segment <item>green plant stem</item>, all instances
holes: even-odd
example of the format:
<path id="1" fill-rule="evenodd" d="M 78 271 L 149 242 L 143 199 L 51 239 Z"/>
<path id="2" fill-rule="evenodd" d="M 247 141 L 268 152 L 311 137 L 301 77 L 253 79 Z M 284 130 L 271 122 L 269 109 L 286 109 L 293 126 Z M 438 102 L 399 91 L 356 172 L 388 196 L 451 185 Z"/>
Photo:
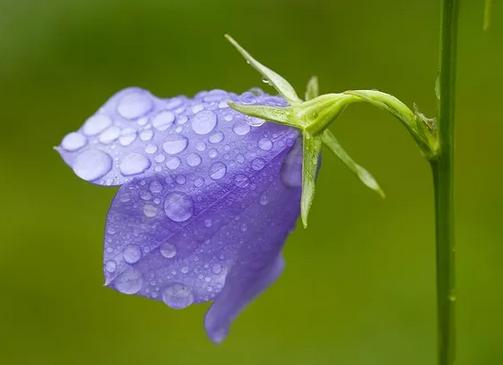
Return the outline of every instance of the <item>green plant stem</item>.
<path id="1" fill-rule="evenodd" d="M 438 156 L 431 161 L 434 182 L 435 196 L 436 242 L 437 266 L 437 295 L 438 327 L 438 365 L 451 365 L 455 363 L 455 355 L 456 351 L 455 314 L 456 295 L 455 288 L 455 256 L 454 223 L 453 165 L 454 143 L 454 115 L 457 37 L 459 0 L 442 0 L 441 40 L 440 44 L 439 109 L 438 119 L 439 123 L 439 140 L 440 148 Z"/>

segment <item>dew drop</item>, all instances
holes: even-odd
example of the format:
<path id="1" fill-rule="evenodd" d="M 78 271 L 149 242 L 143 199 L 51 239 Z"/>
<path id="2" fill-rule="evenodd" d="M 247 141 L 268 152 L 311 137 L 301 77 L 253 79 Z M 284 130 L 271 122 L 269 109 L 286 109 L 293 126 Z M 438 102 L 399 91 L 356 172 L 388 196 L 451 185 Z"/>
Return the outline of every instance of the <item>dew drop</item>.
<path id="1" fill-rule="evenodd" d="M 161 183 L 157 181 L 153 181 L 149 186 L 149 190 L 154 194 L 158 194 L 158 193 L 162 192 L 162 187 Z"/>
<path id="2" fill-rule="evenodd" d="M 119 143 L 123 146 L 127 146 L 131 144 L 136 138 L 136 132 L 134 129 L 128 128 L 129 129 L 125 129 L 122 131 L 122 135 L 119 138 Z"/>
<path id="3" fill-rule="evenodd" d="M 153 154 L 157 152 L 158 149 L 156 145 L 154 144 L 148 144 L 145 148 L 145 152 L 149 154 Z"/>
<path id="4" fill-rule="evenodd" d="M 197 142 L 196 145 L 196 150 L 200 151 L 198 152 L 203 152 L 206 148 L 206 143 L 202 142 Z"/>
<path id="5" fill-rule="evenodd" d="M 265 165 L 265 161 L 264 160 L 260 158 L 257 158 L 253 160 L 251 164 L 252 169 L 256 171 L 259 171 L 263 169 Z"/>
<path id="6" fill-rule="evenodd" d="M 105 263 L 105 269 L 108 273 L 112 273 L 115 272 L 117 266 L 115 261 L 111 260 L 110 260 Z"/>
<path id="7" fill-rule="evenodd" d="M 213 144 L 220 143 L 224 138 L 224 134 L 221 132 L 217 132 L 213 134 L 209 137 L 209 142 Z"/>
<path id="8" fill-rule="evenodd" d="M 210 177 L 214 180 L 218 180 L 224 177 L 226 173 L 227 168 L 225 164 L 221 162 L 217 162 L 213 164 L 212 164 L 210 168 Z"/>
<path id="9" fill-rule="evenodd" d="M 264 192 L 260 197 L 259 201 L 260 205 L 264 206 L 268 204 L 269 202 L 269 200 L 266 194 Z"/>
<path id="10" fill-rule="evenodd" d="M 118 276 L 114 281 L 114 287 L 122 293 L 131 295 L 138 293 L 141 289 L 143 285 L 143 278 L 141 272 L 133 268 L 129 268 Z"/>
<path id="11" fill-rule="evenodd" d="M 186 221 L 192 217 L 194 208 L 192 199 L 187 195 L 181 192 L 171 192 L 166 196 L 164 204 L 164 210 L 168 218 L 175 222 L 182 222 Z"/>
<path id="12" fill-rule="evenodd" d="M 160 252 L 162 256 L 169 259 L 175 257 L 177 252 L 176 247 L 176 246 L 168 242 L 164 242 L 160 247 Z"/>
<path id="13" fill-rule="evenodd" d="M 241 136 L 245 135 L 249 133 L 251 129 L 250 125 L 245 122 L 241 120 L 237 120 L 233 127 L 233 132 L 238 135 Z"/>
<path id="14" fill-rule="evenodd" d="M 273 145 L 271 140 L 267 138 L 263 138 L 259 140 L 258 144 L 259 148 L 265 151 L 270 151 Z"/>
<path id="15" fill-rule="evenodd" d="M 180 271 L 182 274 L 187 274 L 189 272 L 189 268 L 186 266 L 185 266 L 181 268 Z"/>
<path id="16" fill-rule="evenodd" d="M 210 228 L 212 225 L 212 220 L 210 219 L 205 219 L 204 222 L 205 227 Z"/>
<path id="17" fill-rule="evenodd" d="M 106 153 L 100 150 L 94 149 L 88 149 L 88 150 L 81 152 L 76 158 L 73 165 L 73 169 L 76 175 L 83 179 L 88 181 L 92 181 L 97 179 L 103 176 L 110 171 L 112 164 L 112 158 Z"/>
<path id="18" fill-rule="evenodd" d="M 166 137 L 166 141 L 163 144 L 163 150 L 168 154 L 173 155 L 177 154 L 181 152 L 187 148 L 188 142 L 187 138 L 177 135 L 171 135 Z"/>
<path id="19" fill-rule="evenodd" d="M 265 122 L 265 120 L 260 118 L 252 117 L 250 118 L 247 119 L 248 124 L 254 127 L 258 127 L 264 124 Z"/>
<path id="20" fill-rule="evenodd" d="M 204 179 L 200 177 L 199 177 L 194 180 L 194 186 L 199 187 L 201 187 L 204 183 Z"/>
<path id="21" fill-rule="evenodd" d="M 157 163 L 163 163 L 161 162 L 165 161 L 165 156 L 163 154 L 159 154 L 155 156 L 154 159 Z"/>
<path id="22" fill-rule="evenodd" d="M 143 208 L 144 215 L 148 218 L 152 218 L 156 216 L 157 216 L 158 208 L 151 204 L 145 204 Z"/>
<path id="23" fill-rule="evenodd" d="M 120 127 L 115 126 L 111 126 L 105 130 L 99 135 L 98 139 L 100 142 L 104 144 L 108 144 L 119 138 L 121 131 Z"/>
<path id="24" fill-rule="evenodd" d="M 244 188 L 248 186 L 250 182 L 248 177 L 246 175 L 240 174 L 234 178 L 234 181 L 235 185 L 241 188 Z"/>
<path id="25" fill-rule="evenodd" d="M 182 284 L 178 283 L 174 283 L 164 289 L 162 293 L 162 299 L 165 304 L 172 308 L 177 309 L 181 309 L 185 308 L 193 303 L 194 297 L 192 291 L 186 286 Z"/>
<path id="26" fill-rule="evenodd" d="M 213 149 L 210 149 L 208 152 L 208 156 L 213 159 L 213 158 L 217 157 L 218 153 L 217 150 Z"/>
<path id="27" fill-rule="evenodd" d="M 140 249 L 137 245 L 131 244 L 125 247 L 123 251 L 123 257 L 125 262 L 129 264 L 134 264 L 138 262 L 141 258 L 142 254 Z"/>
<path id="28" fill-rule="evenodd" d="M 72 133 L 67 134 L 63 139 L 61 144 L 63 148 L 64 149 L 68 151 L 75 151 L 81 148 L 87 144 L 87 140 L 85 136 L 80 133 L 76 132 L 72 132 Z"/>
<path id="29" fill-rule="evenodd" d="M 217 117 L 215 113 L 206 109 L 205 111 L 201 111 L 196 114 L 192 117 L 192 121 L 191 124 L 193 131 L 197 134 L 201 135 L 205 135 L 211 132 L 215 127 L 217 123 Z"/>
<path id="30" fill-rule="evenodd" d="M 180 159 L 176 157 L 172 157 L 166 161 L 166 165 L 170 170 L 174 170 L 179 167 L 180 163 L 181 163 Z"/>
<path id="31" fill-rule="evenodd" d="M 199 155 L 195 153 L 192 153 L 188 155 L 186 159 L 187 165 L 192 166 L 190 167 L 195 167 L 201 164 L 202 160 L 200 156 Z"/>
<path id="32" fill-rule="evenodd" d="M 185 184 L 186 180 L 186 179 L 184 175 L 177 175 L 175 178 L 176 183 L 180 185 L 181 185 Z"/>
<path id="33" fill-rule="evenodd" d="M 173 123 L 175 120 L 175 116 L 172 112 L 168 111 L 161 111 L 153 117 L 152 122 L 153 127 L 160 131 L 162 131 L 166 130 L 171 127 Z"/>
<path id="34" fill-rule="evenodd" d="M 97 114 L 87 119 L 83 127 L 83 133 L 90 136 L 95 135 L 99 133 L 107 128 L 112 124 L 112 120 L 108 116 L 101 114 Z"/>
<path id="35" fill-rule="evenodd" d="M 125 176 L 135 175 L 143 172 L 149 168 L 151 163 L 148 158 L 141 154 L 137 153 L 130 153 L 123 158 L 120 163 L 119 168 L 121 173 Z"/>
<path id="36" fill-rule="evenodd" d="M 219 264 L 214 264 L 212 267 L 212 272 L 215 274 L 220 274 L 222 270 L 222 266 Z"/>
<path id="37" fill-rule="evenodd" d="M 148 95 L 141 93 L 135 92 L 126 95 L 122 98 L 118 106 L 117 110 L 119 114 L 123 117 L 127 119 L 134 119 L 142 116 L 151 110 L 153 106 L 153 102 Z"/>
<path id="38" fill-rule="evenodd" d="M 147 129 L 140 132 L 139 136 L 142 141 L 148 141 L 152 139 L 154 135 L 154 133 L 152 129 Z"/>

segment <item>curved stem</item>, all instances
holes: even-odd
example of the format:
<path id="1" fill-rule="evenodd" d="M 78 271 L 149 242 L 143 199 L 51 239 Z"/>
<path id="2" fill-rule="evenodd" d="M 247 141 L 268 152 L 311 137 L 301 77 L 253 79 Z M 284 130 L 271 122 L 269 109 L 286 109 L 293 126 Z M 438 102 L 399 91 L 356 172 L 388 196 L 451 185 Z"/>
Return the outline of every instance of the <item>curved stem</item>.
<path id="1" fill-rule="evenodd" d="M 453 165 L 454 139 L 454 114 L 457 36 L 458 24 L 458 0 L 442 0 L 442 23 L 440 49 L 440 101 L 438 118 L 439 124 L 439 136 L 440 150 L 437 158 L 431 161 L 431 166 L 434 180 L 435 198 L 437 271 L 437 300 L 438 322 L 438 365 L 451 365 L 455 363 L 455 344 L 456 340 L 455 327 L 455 305 L 456 301 L 455 282 L 455 256 L 454 223 Z"/>

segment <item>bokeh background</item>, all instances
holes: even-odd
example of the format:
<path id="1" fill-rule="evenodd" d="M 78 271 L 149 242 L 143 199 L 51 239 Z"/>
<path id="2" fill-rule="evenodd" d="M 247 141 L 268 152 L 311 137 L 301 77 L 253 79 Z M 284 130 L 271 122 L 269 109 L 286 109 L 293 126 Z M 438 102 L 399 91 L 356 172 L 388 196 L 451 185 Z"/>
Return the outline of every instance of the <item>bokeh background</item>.
<path id="1" fill-rule="evenodd" d="M 376 175 L 388 195 L 385 201 L 366 189 L 334 158 L 326 153 L 308 231 L 299 226 L 286 245 L 287 269 L 279 281 L 240 315 L 225 343 L 216 347 L 206 338 L 201 322 L 208 305 L 197 305 L 183 311 L 173 311 L 159 302 L 119 294 L 102 286 L 102 240 L 105 214 L 115 190 L 90 185 L 76 178 L 52 149 L 68 131 L 74 130 L 114 92 L 127 86 L 138 85 L 164 97 L 218 88 L 241 92 L 260 83 L 260 78 L 222 38 L 228 31 L 261 60 L 283 74 L 301 91 L 310 75 L 318 74 L 323 92 L 359 88 L 377 88 L 393 93 L 409 104 L 415 101 L 427 115 L 435 112 L 434 83 L 437 76 L 439 0 L 324 0 L 207 0 L 0 0 L 0 287 L 0 364 L 211 364 L 422 365 L 435 363 L 435 277 L 431 179 L 428 167 L 404 129 L 388 115 L 363 105 L 352 108 L 333 126 L 337 136 L 354 157 Z M 458 365 L 500 364 L 503 357 L 503 333 L 502 156 L 503 122 L 501 112 L 503 5 L 495 1 L 493 27 L 487 34 L 482 31 L 483 1 L 463 1 L 460 20 L 456 185 L 458 257 Z"/>

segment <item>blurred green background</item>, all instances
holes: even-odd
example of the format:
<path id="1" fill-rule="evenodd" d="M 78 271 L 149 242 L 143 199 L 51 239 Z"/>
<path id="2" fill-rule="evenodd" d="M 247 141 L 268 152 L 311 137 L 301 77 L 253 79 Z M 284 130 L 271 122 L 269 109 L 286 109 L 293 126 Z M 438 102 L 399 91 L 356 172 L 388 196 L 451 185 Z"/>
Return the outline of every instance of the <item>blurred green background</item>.
<path id="1" fill-rule="evenodd" d="M 410 104 L 415 101 L 426 114 L 435 114 L 434 84 L 436 76 L 440 0 L 359 0 L 306 0 L 204 1 L 182 0 L 0 0 L 0 122 L 2 126 L 0 200 L 0 364 L 241 364 L 422 365 L 435 363 L 435 291 L 432 190 L 428 166 L 403 128 L 388 115 L 366 106 L 354 106 L 340 119 L 334 129 L 344 146 L 379 179 L 388 196 L 384 201 L 366 189 L 334 158 L 326 153 L 308 231 L 298 227 L 286 245 L 287 269 L 279 281 L 240 315 L 224 345 L 214 346 L 204 335 L 202 320 L 207 304 L 175 312 L 159 302 L 121 295 L 102 286 L 102 246 L 104 219 L 114 190 L 93 186 L 77 179 L 52 149 L 68 131 L 74 130 L 112 94 L 125 86 L 139 85 L 160 96 L 191 95 L 202 89 L 221 88 L 239 92 L 260 84 L 260 78 L 222 38 L 228 31 L 262 61 L 284 74 L 301 91 L 311 74 L 318 74 L 323 92 L 375 87 L 394 94 Z M 503 356 L 503 256 L 501 212 L 503 203 L 501 150 L 503 131 L 501 112 L 503 6 L 495 1 L 493 26 L 489 34 L 482 31 L 483 1 L 463 1 L 461 13 L 456 174 L 459 304 L 459 365 L 501 364 Z"/>

